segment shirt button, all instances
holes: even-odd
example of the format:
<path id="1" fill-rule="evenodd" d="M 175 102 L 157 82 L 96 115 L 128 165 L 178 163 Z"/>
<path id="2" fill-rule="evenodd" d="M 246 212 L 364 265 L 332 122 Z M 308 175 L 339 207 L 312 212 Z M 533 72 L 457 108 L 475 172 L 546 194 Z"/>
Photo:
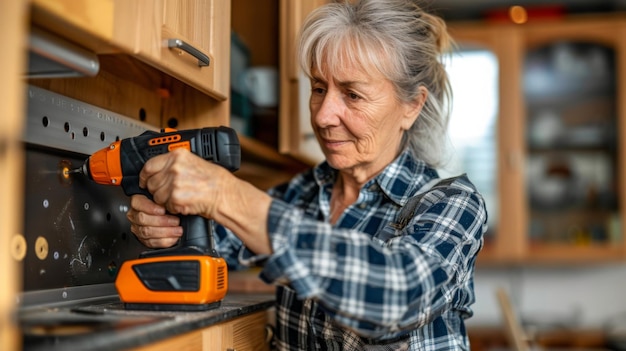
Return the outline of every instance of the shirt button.
<path id="1" fill-rule="evenodd" d="M 368 190 L 371 191 L 376 191 L 378 189 L 378 185 L 375 183 L 376 184 L 372 184 L 369 188 Z"/>
<path id="2" fill-rule="evenodd" d="M 367 204 L 365 203 L 361 203 L 357 206 L 361 209 L 365 209 L 367 206 Z"/>

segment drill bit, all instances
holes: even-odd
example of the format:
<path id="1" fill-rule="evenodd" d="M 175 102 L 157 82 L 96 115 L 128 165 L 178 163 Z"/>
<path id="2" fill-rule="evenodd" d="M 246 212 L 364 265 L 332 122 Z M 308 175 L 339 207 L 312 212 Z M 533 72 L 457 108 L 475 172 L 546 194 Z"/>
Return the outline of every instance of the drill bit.
<path id="1" fill-rule="evenodd" d="M 70 169 L 66 171 L 67 173 L 68 174 L 83 173 L 83 168 L 81 167 L 77 167 L 79 168 Z"/>
<path id="2" fill-rule="evenodd" d="M 61 160 L 59 163 L 59 167 L 58 171 L 59 177 L 61 184 L 68 185 L 72 183 L 72 176 L 70 176 L 74 173 L 82 173 L 82 169 L 79 168 L 75 169 L 72 166 L 71 162 L 67 160 Z"/>

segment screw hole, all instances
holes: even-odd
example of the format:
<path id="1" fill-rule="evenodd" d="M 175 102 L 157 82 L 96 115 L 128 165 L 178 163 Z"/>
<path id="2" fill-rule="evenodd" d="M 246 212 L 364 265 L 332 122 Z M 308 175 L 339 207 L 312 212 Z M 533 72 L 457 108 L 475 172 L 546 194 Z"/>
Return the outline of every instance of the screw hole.
<path id="1" fill-rule="evenodd" d="M 83 136 L 86 137 L 89 135 L 89 132 L 87 127 L 84 127 L 83 130 Z"/>
<path id="2" fill-rule="evenodd" d="M 73 132 L 71 132 L 71 139 L 74 140 L 75 138 L 75 133 Z"/>
<path id="3" fill-rule="evenodd" d="M 139 118 L 141 121 L 145 121 L 146 119 L 146 112 L 144 108 L 140 108 L 139 113 Z"/>
<path id="4" fill-rule="evenodd" d="M 65 132 L 69 132 L 70 130 L 70 126 L 69 122 L 65 122 L 64 124 L 64 128 Z"/>
<path id="5" fill-rule="evenodd" d="M 49 120 L 47 116 L 44 116 L 42 120 L 42 123 L 44 127 L 48 127 L 49 123 Z"/>
<path id="6" fill-rule="evenodd" d="M 106 133 L 102 132 L 100 134 L 100 140 L 103 141 L 105 140 L 105 134 Z"/>

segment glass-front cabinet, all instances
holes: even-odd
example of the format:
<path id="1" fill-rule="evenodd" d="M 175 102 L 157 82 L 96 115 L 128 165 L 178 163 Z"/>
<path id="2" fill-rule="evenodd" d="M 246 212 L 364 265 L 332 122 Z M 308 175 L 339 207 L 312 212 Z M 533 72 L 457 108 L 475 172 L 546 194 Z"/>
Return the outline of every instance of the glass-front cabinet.
<path id="1" fill-rule="evenodd" d="M 479 263 L 581 263 L 623 260 L 626 256 L 623 224 L 626 217 L 624 207 L 626 199 L 624 186 L 626 157 L 620 136 L 624 131 L 626 80 L 625 64 L 626 42 L 623 35 L 626 31 L 626 18 L 604 17 L 565 18 L 520 24 L 468 23 L 451 23 L 450 30 L 460 48 L 452 59 L 471 60 L 472 53 L 481 52 L 493 55 L 492 63 L 475 63 L 472 69 L 449 70 L 453 84 L 462 77 L 480 93 L 472 97 L 475 107 L 460 109 L 466 125 L 483 126 L 486 136 L 490 127 L 495 131 L 492 143 L 497 150 L 477 149 L 477 142 L 459 148 L 472 157 L 461 163 L 480 189 L 480 180 L 492 174 L 495 183 L 493 195 L 487 191 L 486 199 L 493 203 L 490 209 L 490 228 Z M 494 127 L 485 122 L 477 111 L 487 106 L 497 106 Z M 450 137 L 453 143 L 462 143 L 462 138 L 453 134 L 460 127 L 465 135 L 475 133 L 469 128 L 456 125 L 454 106 Z M 496 96 L 483 86 L 491 77 L 494 64 L 498 70 Z M 463 99 L 472 91 L 455 88 L 455 99 Z M 483 79 L 476 78 L 476 71 L 480 71 Z"/>
<path id="2" fill-rule="evenodd" d="M 605 244 L 620 240 L 618 210 L 616 165 L 617 161 L 617 127 L 615 72 L 615 50 L 611 47 L 596 43 L 573 40 L 564 40 L 534 47 L 526 54 L 524 65 L 524 92 L 527 122 L 526 131 L 527 154 L 526 159 L 526 182 L 530 215 L 529 241 L 533 244 L 565 244 L 582 245 Z"/>

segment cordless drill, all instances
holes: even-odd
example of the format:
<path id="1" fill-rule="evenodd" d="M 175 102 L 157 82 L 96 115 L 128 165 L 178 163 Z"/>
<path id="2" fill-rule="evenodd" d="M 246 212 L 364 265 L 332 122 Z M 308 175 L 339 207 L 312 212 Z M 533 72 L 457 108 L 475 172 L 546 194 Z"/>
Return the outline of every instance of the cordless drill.
<path id="1" fill-rule="evenodd" d="M 120 268 L 115 283 L 116 288 L 126 309 L 156 310 L 199 311 L 211 309 L 219 306 L 227 290 L 228 281 L 226 261 L 215 251 L 213 239 L 213 221 L 194 215 L 186 216 L 180 215 L 180 223 L 183 228 L 183 234 L 178 244 L 171 248 L 145 251 L 136 259 L 124 262 Z M 155 156 L 183 147 L 204 159 L 222 166 L 231 171 L 237 170 L 240 165 L 240 144 L 236 133 L 233 129 L 222 126 L 178 131 L 169 129 L 159 132 L 147 131 L 140 135 L 116 141 L 91 155 L 81 167 L 69 171 L 69 173 L 82 173 L 97 183 L 121 186 L 127 196 L 142 194 L 151 198 L 151 194 L 145 189 L 139 187 L 139 174 L 147 160 Z"/>

